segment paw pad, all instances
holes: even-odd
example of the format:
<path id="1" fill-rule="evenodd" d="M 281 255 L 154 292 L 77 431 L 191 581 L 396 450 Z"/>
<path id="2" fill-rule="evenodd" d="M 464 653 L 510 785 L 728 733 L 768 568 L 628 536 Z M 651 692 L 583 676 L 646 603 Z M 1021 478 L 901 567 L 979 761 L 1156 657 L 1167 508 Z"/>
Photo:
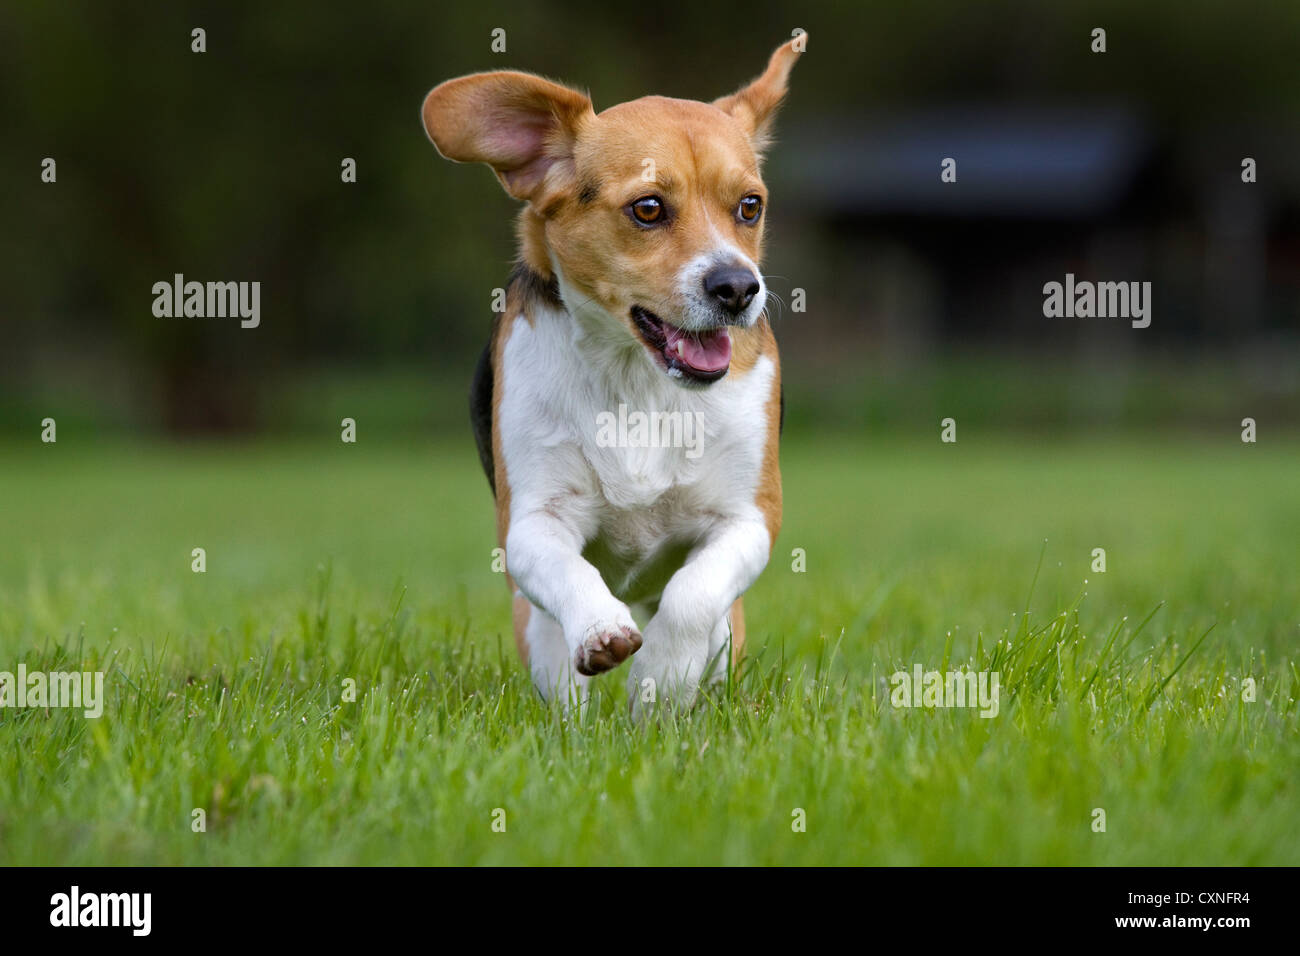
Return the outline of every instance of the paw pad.
<path id="1" fill-rule="evenodd" d="M 580 674 L 591 676 L 613 669 L 637 651 L 642 645 L 642 636 L 634 627 L 615 625 L 601 625 L 589 629 L 575 656 L 575 667 Z"/>

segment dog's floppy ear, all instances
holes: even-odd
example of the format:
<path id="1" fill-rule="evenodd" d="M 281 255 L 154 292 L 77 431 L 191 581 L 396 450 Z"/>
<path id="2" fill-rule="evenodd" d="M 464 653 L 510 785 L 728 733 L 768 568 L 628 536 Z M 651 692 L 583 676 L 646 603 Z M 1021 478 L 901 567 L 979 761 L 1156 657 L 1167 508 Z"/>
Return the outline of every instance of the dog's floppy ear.
<path id="1" fill-rule="evenodd" d="M 553 168 L 572 168 L 573 143 L 579 127 L 594 114 L 589 96 L 531 74 L 504 71 L 465 76 L 442 83 L 426 96 L 422 109 L 424 129 L 442 156 L 458 162 L 481 162 L 491 165 L 508 194 L 527 201 L 537 197 Z"/>
<path id="2" fill-rule="evenodd" d="M 763 74 L 737 92 L 714 101 L 713 105 L 734 117 L 746 128 L 756 151 L 761 153 L 770 140 L 771 130 L 776 111 L 787 91 L 789 75 L 797 59 L 806 48 L 808 36 L 806 32 L 801 32 L 791 40 L 781 45 L 773 53 Z"/>

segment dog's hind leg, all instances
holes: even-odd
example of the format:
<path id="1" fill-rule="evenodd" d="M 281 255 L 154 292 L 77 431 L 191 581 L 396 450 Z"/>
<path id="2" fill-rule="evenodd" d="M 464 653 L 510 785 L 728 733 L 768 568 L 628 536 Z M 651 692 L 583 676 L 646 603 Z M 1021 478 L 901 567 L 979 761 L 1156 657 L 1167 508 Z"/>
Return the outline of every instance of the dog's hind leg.
<path id="1" fill-rule="evenodd" d="M 729 667 L 734 669 L 740 658 L 743 648 L 745 633 L 742 598 L 737 598 L 726 616 L 718 623 L 710 634 L 709 647 L 708 684 L 725 682 Z"/>
<path id="2" fill-rule="evenodd" d="M 743 603 L 743 597 L 738 597 L 734 603 L 729 613 L 729 621 L 731 629 L 731 664 L 733 669 L 739 664 L 744 652 L 746 630 Z"/>

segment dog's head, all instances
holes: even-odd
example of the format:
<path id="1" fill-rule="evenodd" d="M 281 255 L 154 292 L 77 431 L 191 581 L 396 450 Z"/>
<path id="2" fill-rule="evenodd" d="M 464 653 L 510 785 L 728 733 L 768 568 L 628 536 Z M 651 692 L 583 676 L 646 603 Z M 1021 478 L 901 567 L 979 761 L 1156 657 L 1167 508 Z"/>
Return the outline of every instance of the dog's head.
<path id="1" fill-rule="evenodd" d="M 758 167 L 776 109 L 785 94 L 789 72 L 807 40 L 804 33 L 775 50 L 764 73 L 740 91 L 709 103 L 652 96 L 624 103 L 595 114 L 588 95 L 532 75 L 510 71 L 478 74 L 447 81 L 430 92 L 423 103 L 424 128 L 442 156 L 458 162 L 484 162 L 493 168 L 507 193 L 528 203 L 520 221 L 524 262 L 544 276 L 556 278 L 569 309 L 593 319 L 597 333 L 640 346 L 657 366 L 682 384 L 705 385 L 726 375 L 731 359 L 730 328 L 753 326 L 765 308 L 766 290 L 759 266 L 767 193 Z"/>

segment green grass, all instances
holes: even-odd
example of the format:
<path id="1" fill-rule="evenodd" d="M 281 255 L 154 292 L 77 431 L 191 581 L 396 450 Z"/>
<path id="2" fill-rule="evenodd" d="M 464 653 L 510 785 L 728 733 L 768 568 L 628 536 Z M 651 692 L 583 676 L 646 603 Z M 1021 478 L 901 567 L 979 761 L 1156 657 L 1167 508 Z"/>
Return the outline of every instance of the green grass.
<path id="1" fill-rule="evenodd" d="M 472 863 L 1299 864 L 1296 637 L 1300 636 L 1300 444 L 1142 440 L 1035 442 L 962 433 L 958 445 L 861 435 L 788 442 L 784 456 L 787 520 L 771 563 L 747 598 L 751 657 L 743 672 L 691 712 L 638 728 L 626 717 L 619 676 L 604 679 L 585 724 L 565 720 L 538 702 L 513 651 L 505 586 L 491 570 L 492 507 L 468 439 L 437 445 L 85 446 L 61 429 L 59 445 L 0 446 L 0 670 L 104 669 L 108 703 L 99 721 L 64 710 L 0 710 L 0 863 Z M 1001 713 L 991 720 L 966 710 L 892 709 L 886 679 L 897 669 L 945 669 L 963 663 L 1001 673 Z M 207 549 L 207 573 L 190 572 L 191 548 Z M 1093 547 L 1107 549 L 1107 573 L 1089 571 Z M 791 549 L 806 549 L 807 573 L 791 571 Z M 206 810 L 207 832 L 191 832 L 194 807 Z M 806 811 L 807 832 L 791 832 L 794 808 Z M 1257 681 L 1255 702 L 1241 700 L 1242 678 Z M 1106 810 L 1106 833 L 1092 832 L 1094 807 Z M 492 831 L 493 809 L 506 810 L 506 833 Z M 357 681 L 357 701 L 340 699 L 347 678 Z"/>

